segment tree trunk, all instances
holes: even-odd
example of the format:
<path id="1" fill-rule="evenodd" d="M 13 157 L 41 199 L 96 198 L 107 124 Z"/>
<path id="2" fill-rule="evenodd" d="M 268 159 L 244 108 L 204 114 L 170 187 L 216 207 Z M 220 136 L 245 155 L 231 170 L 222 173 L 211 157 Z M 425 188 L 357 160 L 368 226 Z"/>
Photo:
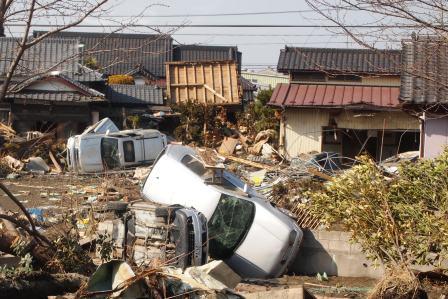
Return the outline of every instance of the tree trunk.
<path id="1" fill-rule="evenodd" d="M 62 295 L 66 293 L 74 293 L 83 285 L 87 282 L 88 278 L 82 275 L 73 273 L 63 274 L 32 273 L 31 273 L 29 276 L 12 279 L 0 279 L 0 298 L 18 299 L 33 298 L 47 298 L 47 296 Z"/>
<path id="2" fill-rule="evenodd" d="M 39 244 L 33 239 L 28 246 L 29 253 L 33 258 L 37 265 L 37 266 L 46 268 L 45 266 L 54 256 L 54 252 L 51 248 Z M 19 236 L 15 232 L 5 231 L 0 231 L 0 251 L 6 253 L 16 255 L 16 254 L 13 250 L 13 244 L 18 240 Z"/>

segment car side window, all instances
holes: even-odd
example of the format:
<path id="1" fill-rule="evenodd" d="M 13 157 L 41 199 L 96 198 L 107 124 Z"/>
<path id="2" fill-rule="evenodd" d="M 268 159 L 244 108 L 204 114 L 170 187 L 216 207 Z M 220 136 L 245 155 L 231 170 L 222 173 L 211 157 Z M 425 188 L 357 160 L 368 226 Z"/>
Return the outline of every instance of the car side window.
<path id="1" fill-rule="evenodd" d="M 224 194 L 223 193 L 215 211 L 210 219 L 208 223 L 209 237 L 209 245 L 211 257 L 217 259 L 225 259 L 230 257 L 246 236 L 252 224 L 255 213 L 255 206 L 252 202 L 232 196 Z"/>
<path id="2" fill-rule="evenodd" d="M 123 142 L 124 158 L 125 162 L 135 162 L 135 157 L 134 142 L 132 141 L 125 141 Z"/>

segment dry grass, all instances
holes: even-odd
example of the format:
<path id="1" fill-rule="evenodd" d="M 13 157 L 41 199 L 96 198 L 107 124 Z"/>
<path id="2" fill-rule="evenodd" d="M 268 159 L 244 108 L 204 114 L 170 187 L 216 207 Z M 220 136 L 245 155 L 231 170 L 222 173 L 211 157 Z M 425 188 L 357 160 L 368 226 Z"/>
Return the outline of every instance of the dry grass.
<path id="1" fill-rule="evenodd" d="M 422 289 L 419 281 L 415 275 L 409 270 L 405 267 L 397 267 L 387 271 L 382 279 L 378 283 L 369 295 L 368 299 L 386 299 L 390 298 L 403 299 L 426 298 Z"/>

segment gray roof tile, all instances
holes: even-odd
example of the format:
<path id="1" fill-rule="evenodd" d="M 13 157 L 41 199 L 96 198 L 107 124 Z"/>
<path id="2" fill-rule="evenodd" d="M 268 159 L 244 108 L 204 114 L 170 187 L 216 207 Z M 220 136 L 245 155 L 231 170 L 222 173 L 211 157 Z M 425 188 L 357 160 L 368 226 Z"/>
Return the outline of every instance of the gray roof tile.
<path id="1" fill-rule="evenodd" d="M 69 73 L 74 73 L 78 71 L 78 56 L 79 50 L 78 45 L 78 41 L 73 39 L 59 39 L 49 38 L 43 40 L 25 51 L 23 56 L 15 72 L 15 76 L 27 76 L 55 70 L 59 70 Z M 0 39 L 0 76 L 5 76 L 11 63 L 15 57 L 18 47 L 18 38 L 6 37 Z"/>
<path id="2" fill-rule="evenodd" d="M 66 31 L 55 34 L 56 37 L 70 39 L 78 39 L 84 46 L 82 51 L 85 51 L 84 60 L 91 57 L 96 59 L 100 72 L 111 75 L 116 74 L 125 74 L 133 70 L 137 65 L 141 65 L 154 75 L 161 77 L 165 77 L 165 61 L 172 61 L 172 37 L 165 35 L 107 33 L 79 32 L 71 32 Z M 37 31 L 33 35 L 40 36 L 43 32 Z"/>
<path id="3" fill-rule="evenodd" d="M 146 85 L 133 85 L 113 84 L 106 87 L 106 97 L 111 103 L 134 104 L 159 105 L 163 105 L 164 103 L 163 89 L 156 86 Z"/>
<path id="4" fill-rule="evenodd" d="M 338 73 L 339 72 L 359 73 L 374 74 L 400 74 L 401 50 L 381 50 L 359 49 L 316 48 L 287 47 L 281 50 L 277 67 L 278 71 L 285 73 L 301 71 L 322 71 Z"/>
<path id="5" fill-rule="evenodd" d="M 403 57 L 402 61 L 403 67 L 401 77 L 400 99 L 404 101 L 417 104 L 448 103 L 448 43 L 437 38 L 426 37 L 415 40 L 406 40 L 402 42 L 403 52 Z"/>

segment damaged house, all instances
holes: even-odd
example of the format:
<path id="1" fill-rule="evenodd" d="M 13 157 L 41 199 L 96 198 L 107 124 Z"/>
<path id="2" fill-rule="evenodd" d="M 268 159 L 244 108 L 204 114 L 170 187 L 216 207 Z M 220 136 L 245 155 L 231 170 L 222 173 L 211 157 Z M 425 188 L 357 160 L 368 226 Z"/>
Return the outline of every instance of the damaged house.
<path id="1" fill-rule="evenodd" d="M 1 105 L 1 115 L 2 121 L 11 123 L 18 132 L 32 131 L 36 130 L 44 132 L 55 130 L 57 137 L 67 137 L 70 133 L 80 131 L 91 122 L 92 115 L 96 105 L 102 105 L 105 101 L 104 94 L 92 87 L 103 84 L 101 75 L 80 65 L 77 61 L 79 50 L 78 41 L 71 39 L 46 39 L 26 50 L 19 65 L 14 74 L 5 100 Z M 3 58 L 0 62 L 0 74 L 5 77 L 10 64 L 14 58 L 18 40 L 14 38 L 1 38 L 0 47 Z"/>
<path id="2" fill-rule="evenodd" d="M 401 51 L 395 50 L 338 49 L 306 48 L 295 48 L 287 47 L 280 52 L 278 71 L 289 75 L 290 83 L 278 84 L 268 104 L 282 110 L 280 134 L 280 146 L 285 155 L 292 157 L 311 152 L 334 152 L 346 157 L 354 157 L 365 151 L 378 161 L 402 152 L 418 150 L 420 142 L 419 121 L 404 111 L 399 100 L 400 90 L 400 77 Z"/>
<path id="3" fill-rule="evenodd" d="M 103 75 L 105 79 L 103 86 L 99 86 L 99 90 L 106 95 L 107 103 L 96 107 L 98 118 L 94 119 L 93 123 L 105 117 L 111 118 L 116 124 L 123 125 L 128 115 L 132 115 L 166 110 L 163 90 L 165 86 L 165 63 L 172 60 L 172 38 L 167 35 L 141 34 L 107 33 L 83 32 L 73 32 L 65 31 L 55 34 L 58 38 L 78 41 L 82 52 L 79 61 L 82 65 L 90 68 Z M 33 35 L 38 36 L 45 32 L 35 31 Z M 119 80 L 111 80 L 114 75 Z"/>
<path id="4" fill-rule="evenodd" d="M 448 78 L 447 74 L 448 56 L 448 45 L 446 41 L 435 37 L 419 37 L 402 41 L 403 55 L 403 64 L 401 82 L 400 98 L 409 112 L 420 117 L 422 128 L 420 154 L 422 157 L 433 158 L 439 155 L 448 144 Z"/>
<path id="5" fill-rule="evenodd" d="M 212 92 L 211 89 L 216 91 L 227 99 L 217 98 L 218 102 L 221 101 L 236 104 L 240 103 L 239 97 L 246 102 L 253 101 L 254 97 L 254 93 L 257 89 L 255 85 L 241 76 L 242 54 L 237 47 L 223 46 L 187 45 L 175 45 L 173 48 L 173 61 L 178 63 L 182 62 L 189 63 L 191 69 L 192 64 L 200 68 L 192 73 L 193 77 L 189 78 L 188 82 L 196 84 L 206 84 L 209 88 L 207 93 Z M 180 73 L 172 77 L 171 81 L 175 80 L 182 81 L 179 79 L 187 80 L 187 78 L 177 78 L 184 75 Z M 208 95 L 198 96 L 194 95 L 199 102 L 203 101 Z M 204 72 L 200 69 L 201 64 L 204 68 Z M 217 100 L 215 95 L 212 100 Z M 196 86 L 190 86 L 191 90 Z M 238 87 L 238 91 L 233 90 Z"/>

